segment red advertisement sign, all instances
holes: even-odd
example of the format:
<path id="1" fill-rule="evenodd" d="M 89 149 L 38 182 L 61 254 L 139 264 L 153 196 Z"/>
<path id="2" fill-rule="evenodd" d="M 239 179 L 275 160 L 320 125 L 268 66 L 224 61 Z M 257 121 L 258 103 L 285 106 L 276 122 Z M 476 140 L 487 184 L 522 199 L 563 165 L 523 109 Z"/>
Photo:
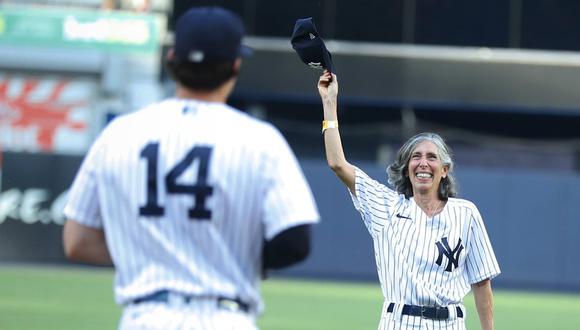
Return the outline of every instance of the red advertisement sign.
<path id="1" fill-rule="evenodd" d="M 90 81 L 47 77 L 17 76 L 0 75 L 0 143 L 4 150 L 25 151 L 37 151 L 50 152 L 54 151 L 73 152 L 83 152 L 88 146 L 89 121 L 91 112 L 89 108 L 96 83 Z"/>

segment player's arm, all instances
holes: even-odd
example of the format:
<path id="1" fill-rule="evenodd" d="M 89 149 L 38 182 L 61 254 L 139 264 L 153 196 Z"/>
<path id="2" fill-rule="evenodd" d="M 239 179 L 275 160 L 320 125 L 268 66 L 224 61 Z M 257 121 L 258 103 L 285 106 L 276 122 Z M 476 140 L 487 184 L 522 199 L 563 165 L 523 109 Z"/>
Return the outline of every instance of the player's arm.
<path id="1" fill-rule="evenodd" d="M 306 259 L 310 252 L 311 230 L 311 224 L 305 224 L 303 225 L 299 225 L 286 229 L 275 236 L 270 240 L 265 240 L 263 247 L 263 268 L 265 272 L 268 269 L 278 269 L 287 267 L 293 265 Z"/>
<path id="2" fill-rule="evenodd" d="M 344 153 L 338 128 L 331 128 L 324 131 L 324 138 L 327 162 L 329 166 L 345 185 L 346 185 L 353 195 L 356 195 L 355 188 L 355 171 L 353 166 L 347 162 Z M 324 120 L 329 121 L 337 121 L 337 105 L 338 85 L 337 76 L 325 70 L 318 80 L 318 90 L 322 100 L 324 116 Z"/>
<path id="3" fill-rule="evenodd" d="M 479 282 L 472 285 L 472 289 L 474 294 L 474 298 L 479 317 L 482 330 L 492 330 L 494 326 L 493 319 L 493 297 L 490 278 Z"/>
<path id="4" fill-rule="evenodd" d="M 93 228 L 83 225 L 76 221 L 72 220 L 67 220 L 64 226 L 63 233 L 63 241 L 65 256 L 69 259 L 73 261 L 99 265 L 113 265 L 106 243 L 104 232 L 102 229 Z"/>

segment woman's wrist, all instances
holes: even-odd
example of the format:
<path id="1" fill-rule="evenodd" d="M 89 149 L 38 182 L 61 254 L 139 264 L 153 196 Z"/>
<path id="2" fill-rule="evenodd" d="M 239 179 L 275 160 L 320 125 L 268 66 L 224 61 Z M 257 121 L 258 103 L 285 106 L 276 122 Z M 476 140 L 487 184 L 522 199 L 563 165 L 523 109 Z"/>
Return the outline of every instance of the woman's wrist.
<path id="1" fill-rule="evenodd" d="M 335 108 L 337 103 L 335 98 L 326 98 L 322 100 L 323 105 L 326 109 L 326 107 Z"/>

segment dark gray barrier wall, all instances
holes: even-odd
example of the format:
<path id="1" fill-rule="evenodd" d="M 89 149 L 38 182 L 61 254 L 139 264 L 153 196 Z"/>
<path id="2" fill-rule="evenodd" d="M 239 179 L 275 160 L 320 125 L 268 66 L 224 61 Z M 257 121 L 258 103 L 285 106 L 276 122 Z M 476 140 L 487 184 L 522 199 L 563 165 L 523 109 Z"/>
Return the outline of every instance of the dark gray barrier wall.
<path id="1" fill-rule="evenodd" d="M 496 283 L 511 287 L 541 287 L 580 290 L 580 258 L 578 254 L 578 246 L 580 234 L 580 175 L 560 174 L 552 172 L 526 172 L 514 167 L 509 171 L 491 171 L 483 169 L 464 170 L 459 172 L 459 179 L 463 187 L 463 195 L 477 203 L 484 218 L 502 268 L 503 273 Z"/>
<path id="2" fill-rule="evenodd" d="M 62 212 L 66 197 L 66 192 L 82 159 L 77 156 L 63 156 L 44 154 L 14 153 L 7 152 L 2 154 L 3 158 L 0 203 L 0 261 L 60 262 L 64 262 L 61 240 L 62 225 L 65 221 Z"/>
<path id="3" fill-rule="evenodd" d="M 460 168 L 457 174 L 460 184 L 461 196 L 476 203 L 483 217 L 503 272 L 494 283 L 499 286 L 514 287 L 580 290 L 580 259 L 577 252 L 580 233 L 580 175 L 565 175 L 549 172 L 526 172 L 516 168 L 502 171 L 470 168 Z M 50 155 L 4 153 L 2 189 L 0 196 L 0 261 L 65 262 L 61 249 L 62 209 L 66 191 L 82 158 Z M 316 197 L 323 221 L 315 228 L 313 253 L 305 263 L 277 274 L 293 276 L 346 279 L 377 280 L 371 239 L 353 206 L 347 191 L 322 160 L 303 160 L 302 165 Z M 380 182 L 386 182 L 385 169 L 373 163 L 354 163 Z"/>

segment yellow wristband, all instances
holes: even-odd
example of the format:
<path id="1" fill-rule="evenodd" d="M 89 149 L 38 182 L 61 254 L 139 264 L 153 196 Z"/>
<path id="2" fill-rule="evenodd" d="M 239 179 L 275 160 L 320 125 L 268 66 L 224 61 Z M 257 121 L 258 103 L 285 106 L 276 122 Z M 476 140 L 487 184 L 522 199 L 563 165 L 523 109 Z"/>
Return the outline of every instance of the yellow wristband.
<path id="1" fill-rule="evenodd" d="M 334 120 L 328 120 L 330 121 L 324 120 L 322 123 L 322 132 L 323 134 L 325 130 L 331 128 L 338 128 L 338 121 Z"/>

